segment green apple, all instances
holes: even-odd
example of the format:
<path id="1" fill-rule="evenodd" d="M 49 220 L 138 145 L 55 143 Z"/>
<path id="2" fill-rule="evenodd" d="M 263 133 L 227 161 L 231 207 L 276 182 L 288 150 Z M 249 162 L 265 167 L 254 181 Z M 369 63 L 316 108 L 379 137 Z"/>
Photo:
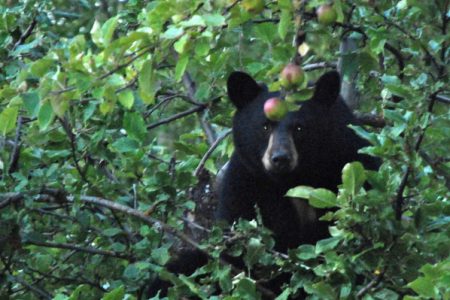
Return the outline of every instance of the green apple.
<path id="1" fill-rule="evenodd" d="M 262 12 L 264 10 L 265 4 L 264 0 L 243 0 L 241 4 L 244 9 L 248 12 L 254 14 L 258 14 Z"/>
<path id="2" fill-rule="evenodd" d="M 288 107 L 285 101 L 283 101 L 280 99 L 276 97 L 272 98 L 269 98 L 264 104 L 264 112 L 266 116 L 269 120 L 275 121 L 279 121 L 280 120 L 286 115 L 288 111 Z"/>
<path id="3" fill-rule="evenodd" d="M 305 76 L 304 72 L 301 68 L 301 67 L 295 64 L 291 63 L 288 63 L 283 69 L 280 74 L 280 82 L 283 87 L 288 88 L 292 88 L 292 87 L 300 85 L 303 81 Z"/>
<path id="4" fill-rule="evenodd" d="M 335 10 L 333 6 L 328 4 L 324 4 L 319 7 L 316 11 L 318 22 L 324 25 L 330 25 L 336 22 L 337 16 L 336 10 Z"/>

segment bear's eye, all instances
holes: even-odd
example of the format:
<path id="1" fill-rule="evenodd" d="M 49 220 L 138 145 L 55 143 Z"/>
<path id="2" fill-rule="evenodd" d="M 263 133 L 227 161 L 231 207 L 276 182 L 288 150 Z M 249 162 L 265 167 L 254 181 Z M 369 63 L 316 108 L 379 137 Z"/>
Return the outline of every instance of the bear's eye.
<path id="1" fill-rule="evenodd" d="M 268 131 L 269 129 L 269 125 L 268 124 L 264 124 L 263 127 L 264 131 Z"/>
<path id="2" fill-rule="evenodd" d="M 299 132 L 302 131 L 302 127 L 299 125 L 297 125 L 295 129 L 298 133 Z"/>

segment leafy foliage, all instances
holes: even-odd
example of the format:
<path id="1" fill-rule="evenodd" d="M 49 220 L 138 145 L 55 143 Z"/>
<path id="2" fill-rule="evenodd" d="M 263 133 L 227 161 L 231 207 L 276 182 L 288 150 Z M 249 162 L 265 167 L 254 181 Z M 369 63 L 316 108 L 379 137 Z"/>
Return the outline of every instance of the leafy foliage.
<path id="1" fill-rule="evenodd" d="M 232 299 L 259 299 L 265 292 L 260 283 L 282 271 L 294 274 L 277 299 L 284 299 L 303 289 L 310 299 L 449 299 L 450 163 L 448 152 L 450 137 L 448 71 L 450 52 L 448 26 L 450 15 L 448 0 L 424 1 L 409 0 L 395 1 L 334 1 L 338 22 L 329 26 L 318 24 L 314 15 L 315 8 L 327 1 L 265 1 L 262 12 L 247 11 L 240 1 L 215 0 L 101 1 L 79 0 L 14 1 L 3 0 L 0 11 L 0 296 L 9 299 L 143 299 L 146 285 L 157 275 L 174 282 L 168 298 L 194 294 L 203 299 L 217 298 Z M 335 208 L 323 218 L 335 221 L 330 238 L 283 253 L 272 251 L 273 241 L 259 220 L 235 224 L 230 234 L 211 224 L 211 179 L 230 156 L 233 146 L 228 136 L 232 109 L 224 95 L 225 78 L 232 70 L 243 69 L 278 89 L 277 73 L 299 52 L 307 78 L 313 79 L 338 60 L 344 79 L 358 87 L 360 110 L 380 115 L 386 125 L 381 129 L 353 128 L 374 145 L 363 150 L 385 160 L 378 172 L 365 171 L 359 162 L 345 165 L 338 195 L 326 190 L 298 187 L 289 193 L 308 200 L 311 206 Z M 212 260 L 190 276 L 172 274 L 163 267 L 182 243 L 203 249 Z M 219 260 L 222 251 L 234 256 L 243 256 L 246 265 L 241 271 Z M 339 46 L 349 38 L 358 46 L 350 51 L 339 51 Z M 290 42 L 297 36 L 296 47 Z"/>

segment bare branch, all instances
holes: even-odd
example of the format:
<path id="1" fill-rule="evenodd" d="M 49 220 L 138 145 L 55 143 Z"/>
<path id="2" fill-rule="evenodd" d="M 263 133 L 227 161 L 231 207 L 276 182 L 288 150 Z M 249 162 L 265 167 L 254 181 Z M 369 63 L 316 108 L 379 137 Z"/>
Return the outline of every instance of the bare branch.
<path id="1" fill-rule="evenodd" d="M 231 132 L 231 130 L 227 130 L 227 131 L 217 138 L 205 154 L 201 160 L 199 164 L 194 172 L 194 176 L 198 177 L 201 172 L 203 169 L 206 162 L 211 155 L 217 147 Z"/>
<path id="2" fill-rule="evenodd" d="M 147 129 L 150 130 L 159 126 L 169 123 L 173 121 L 189 115 L 198 112 L 203 111 L 208 106 L 204 105 L 201 105 L 203 106 L 197 106 L 187 110 L 171 116 L 167 118 L 159 120 L 159 121 L 154 123 L 147 126 Z"/>
<path id="3" fill-rule="evenodd" d="M 407 169 L 402 177 L 401 182 L 396 192 L 395 201 L 394 200 L 396 220 L 400 221 L 402 216 L 403 210 L 404 198 L 403 193 L 406 187 L 408 179 L 410 175 L 412 170 L 410 166 L 408 166 Z M 426 128 L 422 130 L 422 131 L 418 137 L 414 147 L 414 151 L 418 152 L 426 132 Z M 430 102 L 428 106 L 427 112 L 431 114 L 435 103 L 437 99 L 436 95 L 437 93 L 430 96 Z"/>
<path id="4" fill-rule="evenodd" d="M 363 288 L 356 294 L 357 299 L 360 299 L 368 292 L 374 287 L 378 285 L 381 281 L 383 277 L 384 273 L 383 271 L 381 274 L 377 276 L 372 280 Z"/>
<path id="5" fill-rule="evenodd" d="M 7 198 L 1 202 L 0 203 L 0 209 L 2 209 L 11 204 L 17 201 L 19 201 L 23 199 L 23 195 L 22 195 L 18 193 L 5 193 L 7 194 L 2 194 L 1 193 L 0 198 Z"/>
<path id="6" fill-rule="evenodd" d="M 196 87 L 195 83 L 192 79 L 189 73 L 185 72 L 182 79 L 185 87 L 186 87 L 188 96 L 189 97 L 191 101 L 195 102 Z M 210 145 L 214 142 L 216 138 L 216 134 L 214 130 L 210 124 L 204 120 L 202 116 L 199 111 L 199 119 L 200 123 Z"/>
<path id="7" fill-rule="evenodd" d="M 66 119 L 60 118 L 59 119 L 59 120 L 70 141 L 72 158 L 73 158 L 75 166 L 79 174 L 83 181 L 89 184 L 91 184 L 90 183 L 85 175 L 85 173 L 81 168 L 79 164 L 79 161 L 76 154 L 76 143 L 75 136 L 69 123 Z"/>
<path id="8" fill-rule="evenodd" d="M 337 63 L 335 62 L 321 62 L 317 63 L 308 64 L 302 67 L 302 69 L 305 71 L 311 71 L 319 69 L 328 68 L 335 68 L 337 67 Z"/>
<path id="9" fill-rule="evenodd" d="M 36 17 L 33 17 L 32 21 L 28 27 L 23 33 L 14 45 L 13 48 L 13 50 L 25 42 L 25 41 L 32 33 L 37 24 L 37 20 Z"/>
<path id="10" fill-rule="evenodd" d="M 53 299 L 53 296 L 49 293 L 48 292 L 29 283 L 22 278 L 18 276 L 13 276 L 15 275 L 10 274 L 11 278 L 15 281 L 34 293 L 40 298 L 45 299 Z"/>
<path id="11" fill-rule="evenodd" d="M 22 120 L 22 116 L 19 116 L 17 120 L 16 132 L 15 135 L 14 144 L 11 156 L 8 172 L 8 174 L 12 174 L 18 170 L 20 154 L 21 146 L 21 132 L 23 123 Z"/>
<path id="12" fill-rule="evenodd" d="M 76 245 L 60 243 L 49 242 L 33 241 L 28 241 L 23 244 L 34 245 L 44 247 L 64 249 L 73 250 L 80 252 L 82 252 L 99 255 L 107 256 L 129 260 L 131 258 L 130 255 L 126 255 L 115 252 L 114 251 L 102 250 L 90 247 L 81 247 Z"/>

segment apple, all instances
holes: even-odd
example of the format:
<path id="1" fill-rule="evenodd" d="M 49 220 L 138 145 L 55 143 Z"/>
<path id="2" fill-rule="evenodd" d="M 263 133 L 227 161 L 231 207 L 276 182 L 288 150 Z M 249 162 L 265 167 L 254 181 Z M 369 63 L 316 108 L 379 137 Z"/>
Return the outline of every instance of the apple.
<path id="1" fill-rule="evenodd" d="M 318 22 L 324 25 L 330 25 L 336 22 L 337 16 L 336 10 L 335 10 L 333 6 L 328 4 L 324 4 L 319 7 L 316 11 Z"/>
<path id="2" fill-rule="evenodd" d="M 286 88 L 290 88 L 294 86 L 299 85 L 303 82 L 305 76 L 303 71 L 300 66 L 297 65 L 292 63 L 288 63 L 283 69 L 280 74 L 280 82 L 282 86 Z"/>
<path id="3" fill-rule="evenodd" d="M 275 121 L 279 121 L 280 120 L 287 114 L 288 110 L 288 108 L 286 102 L 276 97 L 272 97 L 274 98 L 269 98 L 264 104 L 264 112 L 266 116 L 269 120 Z"/>
<path id="4" fill-rule="evenodd" d="M 244 9 L 248 12 L 254 14 L 258 14 L 262 12 L 264 10 L 265 4 L 264 0 L 243 0 L 241 4 Z"/>

